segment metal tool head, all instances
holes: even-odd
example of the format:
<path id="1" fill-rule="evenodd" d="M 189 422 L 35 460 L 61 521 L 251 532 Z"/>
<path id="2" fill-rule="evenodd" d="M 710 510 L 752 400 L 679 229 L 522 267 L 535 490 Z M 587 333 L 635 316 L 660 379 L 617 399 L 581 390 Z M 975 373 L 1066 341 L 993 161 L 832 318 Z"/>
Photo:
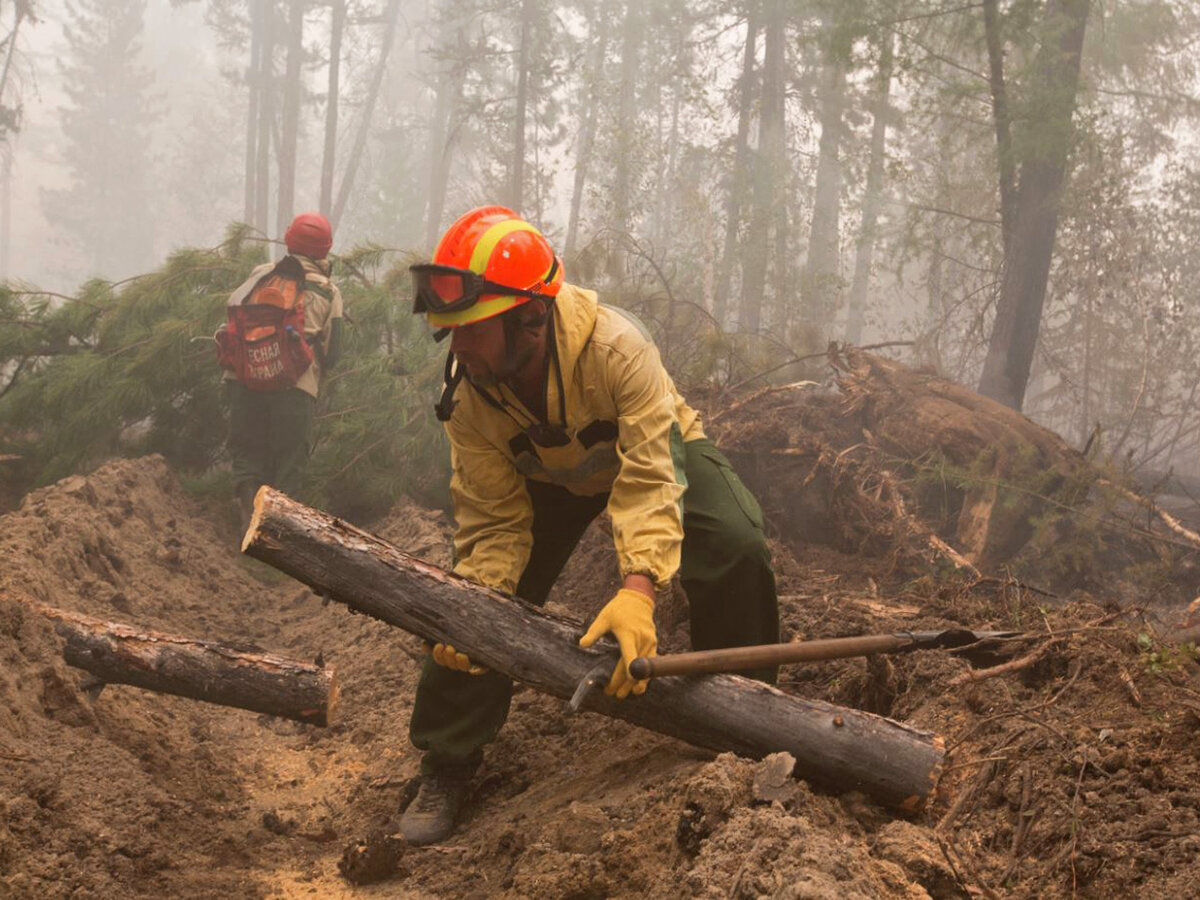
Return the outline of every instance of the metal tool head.
<path id="1" fill-rule="evenodd" d="M 594 666 L 581 680 L 568 703 L 568 715 L 573 715 L 578 712 L 587 696 L 595 689 L 604 685 L 609 679 L 614 662 L 602 661 Z"/>

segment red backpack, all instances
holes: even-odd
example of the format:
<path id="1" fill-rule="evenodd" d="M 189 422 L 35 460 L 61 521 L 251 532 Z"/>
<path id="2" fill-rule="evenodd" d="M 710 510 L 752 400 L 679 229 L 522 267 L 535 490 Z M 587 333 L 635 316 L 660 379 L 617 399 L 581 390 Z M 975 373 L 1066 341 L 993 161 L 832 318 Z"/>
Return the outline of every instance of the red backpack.
<path id="1" fill-rule="evenodd" d="M 227 308 L 227 322 L 216 333 L 218 363 L 249 388 L 256 391 L 275 391 L 293 387 L 313 363 L 314 353 L 305 336 L 304 294 L 306 289 L 304 268 L 294 257 L 287 256 L 258 282 L 238 303 L 236 291 Z"/>

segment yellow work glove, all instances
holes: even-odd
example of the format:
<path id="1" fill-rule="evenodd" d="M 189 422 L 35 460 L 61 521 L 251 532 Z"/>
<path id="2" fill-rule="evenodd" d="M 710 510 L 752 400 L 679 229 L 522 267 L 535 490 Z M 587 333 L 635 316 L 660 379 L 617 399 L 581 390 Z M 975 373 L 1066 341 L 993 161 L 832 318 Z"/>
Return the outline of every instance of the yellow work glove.
<path id="1" fill-rule="evenodd" d="M 433 645 L 425 644 L 426 652 L 430 653 L 437 664 L 450 669 L 465 672 L 474 675 L 483 674 L 489 670 L 485 667 L 473 664 L 467 654 L 456 651 L 452 645 L 438 643 Z"/>
<path id="2" fill-rule="evenodd" d="M 640 695 L 646 692 L 648 680 L 634 681 L 628 670 L 629 663 L 638 656 L 651 657 L 656 656 L 657 640 L 653 617 L 654 601 L 638 590 L 622 588 L 599 613 L 578 644 L 582 647 L 591 647 L 603 634 L 612 633 L 620 646 L 621 655 L 604 693 L 622 700 L 631 693 Z"/>

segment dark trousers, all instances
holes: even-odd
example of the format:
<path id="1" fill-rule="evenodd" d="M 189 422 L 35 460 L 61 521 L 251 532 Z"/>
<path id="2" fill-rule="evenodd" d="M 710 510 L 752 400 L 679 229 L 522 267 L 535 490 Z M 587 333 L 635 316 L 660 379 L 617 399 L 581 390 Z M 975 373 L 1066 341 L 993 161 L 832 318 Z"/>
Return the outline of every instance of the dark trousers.
<path id="1" fill-rule="evenodd" d="M 310 394 L 295 388 L 269 392 L 251 391 L 238 381 L 228 383 L 231 410 L 229 448 L 231 456 L 235 495 L 243 506 L 252 500 L 259 487 L 268 484 L 291 496 L 296 496 L 308 458 L 308 443 L 315 401 Z"/>
<path id="2" fill-rule="evenodd" d="M 716 447 L 706 439 L 683 444 L 687 487 L 684 497 L 684 531 L 680 575 L 689 603 L 691 640 L 694 650 L 778 642 L 779 626 L 776 590 L 759 505 Z M 494 739 L 507 718 L 512 691 L 512 679 L 495 671 L 476 676 L 439 666 L 426 657 L 411 717 L 410 736 L 414 745 L 425 752 L 421 768 L 426 773 L 441 769 L 473 770 L 482 761 L 483 747 Z M 577 497 L 561 487 L 530 481 L 526 483 L 534 507 L 532 552 L 515 594 L 540 607 L 590 522 L 606 507 L 607 495 Z M 775 669 L 743 673 L 773 683 Z"/>

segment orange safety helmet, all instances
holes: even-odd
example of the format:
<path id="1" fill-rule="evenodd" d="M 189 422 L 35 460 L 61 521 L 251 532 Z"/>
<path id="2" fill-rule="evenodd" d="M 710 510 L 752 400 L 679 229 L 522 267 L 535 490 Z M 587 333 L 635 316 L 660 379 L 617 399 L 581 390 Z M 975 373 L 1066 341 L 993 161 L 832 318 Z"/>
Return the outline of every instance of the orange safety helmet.
<path id="1" fill-rule="evenodd" d="M 482 206 L 465 213 L 444 233 L 434 252 L 432 263 L 412 266 L 415 293 L 414 312 L 424 312 L 434 328 L 453 328 L 481 321 L 509 311 L 535 298 L 554 299 L 563 284 L 563 270 L 552 248 L 540 231 L 512 210 L 501 206 Z"/>

